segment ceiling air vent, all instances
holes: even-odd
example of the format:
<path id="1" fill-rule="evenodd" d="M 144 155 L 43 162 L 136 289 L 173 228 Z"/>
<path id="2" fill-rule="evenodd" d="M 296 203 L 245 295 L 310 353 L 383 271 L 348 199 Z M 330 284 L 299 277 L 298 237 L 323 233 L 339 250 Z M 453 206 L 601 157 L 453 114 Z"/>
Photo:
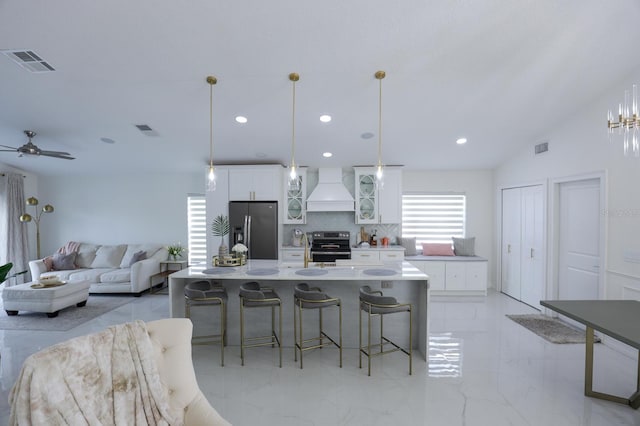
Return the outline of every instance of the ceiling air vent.
<path id="1" fill-rule="evenodd" d="M 50 64 L 41 58 L 34 52 L 30 50 L 3 50 L 2 52 L 18 64 L 31 72 L 36 73 L 51 72 L 55 70 Z"/>
<path id="2" fill-rule="evenodd" d="M 144 124 L 136 124 L 135 126 L 144 134 L 148 136 L 158 136 L 158 133 L 154 130 L 148 125 Z"/>
<path id="3" fill-rule="evenodd" d="M 536 145 L 535 146 L 535 155 L 540 154 L 548 151 L 549 147 L 547 146 L 549 145 L 548 142 L 544 142 Z"/>

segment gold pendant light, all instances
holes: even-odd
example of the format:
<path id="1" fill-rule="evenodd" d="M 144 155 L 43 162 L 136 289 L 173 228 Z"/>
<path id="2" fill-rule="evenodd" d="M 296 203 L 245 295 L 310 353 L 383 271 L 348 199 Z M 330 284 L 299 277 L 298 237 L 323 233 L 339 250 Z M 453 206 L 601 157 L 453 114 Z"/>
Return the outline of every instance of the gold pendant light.
<path id="1" fill-rule="evenodd" d="M 612 142 L 614 133 L 614 129 L 618 129 L 618 133 L 623 136 L 623 151 L 625 156 L 629 155 L 631 151 L 635 157 L 640 157 L 640 113 L 638 103 L 638 95 L 637 84 L 632 85 L 632 97 L 630 101 L 629 96 L 629 92 L 627 89 L 624 94 L 624 104 L 620 103 L 618 111 L 618 121 L 614 122 L 613 112 L 609 110 L 607 116 L 609 141 Z"/>
<path id="2" fill-rule="evenodd" d="M 296 73 L 289 73 L 289 79 L 292 83 L 292 132 L 291 155 L 291 159 L 289 171 L 288 190 L 296 192 L 300 190 L 300 180 L 298 176 L 297 171 L 295 160 L 295 118 L 296 96 L 296 82 L 299 81 L 300 76 Z"/>
<path id="3" fill-rule="evenodd" d="M 210 152 L 208 168 L 206 180 L 206 191 L 208 192 L 215 191 L 216 187 L 216 181 L 215 170 L 213 164 L 213 87 L 217 82 L 217 78 L 213 76 L 209 76 L 205 79 L 210 86 Z"/>
<path id="4" fill-rule="evenodd" d="M 376 184 L 380 189 L 384 183 L 383 177 L 384 178 L 382 159 L 382 79 L 384 79 L 386 75 L 385 71 L 377 71 L 375 74 L 375 78 L 379 80 L 379 110 L 378 141 L 378 160 L 376 168 Z"/>

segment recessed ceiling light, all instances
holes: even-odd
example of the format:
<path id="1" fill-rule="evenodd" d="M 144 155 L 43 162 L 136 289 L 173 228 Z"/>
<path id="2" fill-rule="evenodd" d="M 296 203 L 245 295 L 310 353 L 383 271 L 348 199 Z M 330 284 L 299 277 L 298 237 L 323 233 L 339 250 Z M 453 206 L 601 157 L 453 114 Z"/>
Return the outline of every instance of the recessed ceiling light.
<path id="1" fill-rule="evenodd" d="M 259 158 L 266 158 L 267 156 L 267 154 L 262 152 L 258 152 L 257 154 L 256 152 L 256 157 Z"/>
<path id="2" fill-rule="evenodd" d="M 116 142 L 113 139 L 105 137 L 103 137 L 99 139 L 101 141 L 108 144 L 113 144 Z"/>
<path id="3" fill-rule="evenodd" d="M 324 123 L 327 123 L 331 121 L 332 119 L 333 118 L 329 115 L 321 115 L 320 117 L 320 121 Z"/>
<path id="4" fill-rule="evenodd" d="M 467 141 L 467 139 L 465 138 L 460 138 L 456 140 L 456 144 L 461 145 L 465 144 Z"/>
<path id="5" fill-rule="evenodd" d="M 248 119 L 246 117 L 242 116 L 237 116 L 236 118 L 235 116 L 235 121 L 242 124 L 247 123 Z"/>
<path id="6" fill-rule="evenodd" d="M 328 158 L 332 157 L 333 154 L 330 152 L 325 152 L 321 155 L 323 155 L 323 157 Z"/>
<path id="7" fill-rule="evenodd" d="M 362 139 L 370 139 L 374 137 L 374 134 L 370 132 L 364 132 L 366 133 L 362 133 L 361 136 Z"/>

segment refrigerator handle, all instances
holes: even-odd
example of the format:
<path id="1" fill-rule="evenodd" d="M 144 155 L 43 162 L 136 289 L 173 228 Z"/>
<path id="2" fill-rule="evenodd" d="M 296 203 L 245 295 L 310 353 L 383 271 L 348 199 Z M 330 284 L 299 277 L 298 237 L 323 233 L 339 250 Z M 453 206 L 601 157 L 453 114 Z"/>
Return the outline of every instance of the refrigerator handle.
<path id="1" fill-rule="evenodd" d="M 244 232 L 245 237 L 245 241 L 246 247 L 250 249 L 251 245 L 251 216 L 247 215 L 245 215 Z M 250 251 L 246 254 L 249 255 Z M 249 256 L 246 257 L 249 258 Z"/>

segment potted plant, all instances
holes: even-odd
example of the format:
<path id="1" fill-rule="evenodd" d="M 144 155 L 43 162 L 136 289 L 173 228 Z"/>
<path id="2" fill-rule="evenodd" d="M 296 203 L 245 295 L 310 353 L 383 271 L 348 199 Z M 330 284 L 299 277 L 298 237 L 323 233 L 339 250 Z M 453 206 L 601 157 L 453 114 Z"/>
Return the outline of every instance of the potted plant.
<path id="1" fill-rule="evenodd" d="M 185 249 L 181 246 L 181 243 L 178 243 L 174 245 L 170 245 L 167 247 L 168 253 L 171 256 L 172 260 L 176 260 L 177 258 L 181 256 Z"/>
<path id="2" fill-rule="evenodd" d="M 27 271 L 18 272 L 11 275 L 9 275 L 9 271 L 13 268 L 13 264 L 11 263 L 7 263 L 7 264 L 0 266 L 0 284 L 9 279 L 23 274 L 26 274 Z"/>
<path id="3" fill-rule="evenodd" d="M 221 243 L 219 247 L 218 254 L 219 259 L 222 259 L 229 254 L 228 248 L 225 244 L 224 238 L 229 232 L 230 228 L 228 216 L 221 214 L 214 218 L 211 226 L 212 234 L 215 236 L 221 236 Z"/>

